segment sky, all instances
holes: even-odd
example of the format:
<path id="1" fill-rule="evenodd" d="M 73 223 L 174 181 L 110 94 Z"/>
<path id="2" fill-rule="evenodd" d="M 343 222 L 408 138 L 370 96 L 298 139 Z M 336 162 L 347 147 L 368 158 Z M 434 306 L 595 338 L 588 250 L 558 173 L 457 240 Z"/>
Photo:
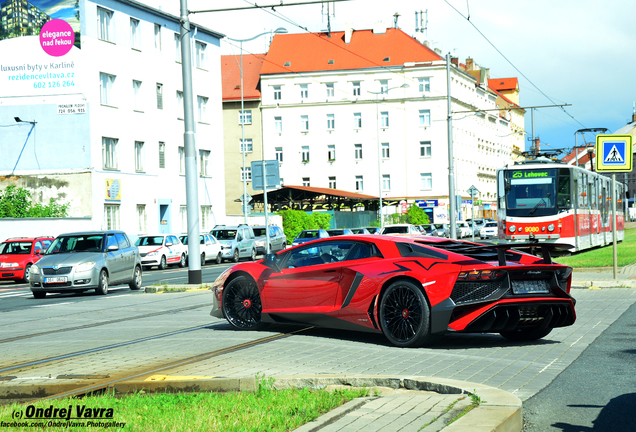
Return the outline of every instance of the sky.
<path id="1" fill-rule="evenodd" d="M 570 104 L 564 107 L 538 108 L 534 110 L 534 135 L 540 139 L 542 150 L 573 148 L 576 136 L 579 144 L 594 142 L 595 134 L 575 134 L 578 130 L 588 128 L 607 128 L 611 134 L 631 121 L 636 99 L 636 34 L 633 28 L 633 18 L 636 14 L 636 1 L 630 0 L 453 0 L 416 1 L 412 0 L 351 0 L 330 4 L 330 22 L 332 31 L 342 31 L 348 22 L 354 29 L 371 29 L 374 23 L 381 21 L 392 27 L 396 11 L 400 15 L 397 26 L 410 35 L 415 35 L 415 11 L 427 11 L 426 38 L 432 47 L 459 58 L 462 63 L 470 57 L 479 65 L 490 69 L 491 78 L 518 77 L 520 86 L 520 106 L 525 107 Z M 327 29 L 326 5 L 276 6 L 275 11 L 258 9 L 227 12 L 195 13 L 190 15 L 191 21 L 235 39 L 248 39 L 260 33 L 283 27 L 290 33 L 317 32 Z M 192 11 L 251 6 L 254 2 L 243 0 L 228 0 L 211 2 L 207 0 L 187 0 L 188 9 Z M 172 0 L 147 0 L 149 4 L 179 16 L 179 2 Z M 266 53 L 267 36 L 242 45 L 245 53 Z M 223 40 L 221 44 L 221 54 L 239 54 L 238 44 Z M 525 124 L 528 150 L 532 134 L 531 109 L 527 109 Z M 282 0 L 258 0 L 259 5 L 279 4 Z M 283 0 L 283 3 L 297 3 L 304 0 Z"/>

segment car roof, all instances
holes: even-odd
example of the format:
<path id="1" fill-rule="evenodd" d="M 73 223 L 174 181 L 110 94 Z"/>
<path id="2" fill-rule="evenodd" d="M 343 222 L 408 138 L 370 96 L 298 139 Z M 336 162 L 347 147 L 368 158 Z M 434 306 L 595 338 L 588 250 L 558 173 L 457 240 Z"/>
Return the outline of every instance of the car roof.
<path id="1" fill-rule="evenodd" d="M 65 236 L 69 236 L 90 235 L 100 235 L 116 233 L 127 234 L 123 231 L 119 230 L 95 230 L 93 231 L 86 231 L 70 232 L 61 234 L 57 237 Z"/>

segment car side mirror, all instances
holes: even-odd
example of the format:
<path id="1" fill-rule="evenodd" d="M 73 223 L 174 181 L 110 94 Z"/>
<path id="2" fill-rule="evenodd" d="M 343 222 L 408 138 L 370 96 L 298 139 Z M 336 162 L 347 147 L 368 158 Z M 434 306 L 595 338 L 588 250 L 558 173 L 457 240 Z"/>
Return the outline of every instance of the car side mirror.
<path id="1" fill-rule="evenodd" d="M 166 242 L 165 245 L 167 247 L 169 247 L 173 245 L 173 243 L 171 242 Z"/>
<path id="2" fill-rule="evenodd" d="M 112 245 L 108 246 L 108 251 L 115 251 L 119 249 L 118 245 Z"/>
<path id="3" fill-rule="evenodd" d="M 237 237 L 237 241 L 243 241 L 243 237 L 242 235 L 238 235 Z"/>
<path id="4" fill-rule="evenodd" d="M 37 255 L 41 255 L 42 253 L 42 249 L 37 249 L 33 252 Z"/>
<path id="5" fill-rule="evenodd" d="M 266 254 L 263 260 L 263 265 L 273 270 L 274 272 L 278 273 L 282 272 L 278 264 L 278 259 L 277 255 L 273 254 Z"/>

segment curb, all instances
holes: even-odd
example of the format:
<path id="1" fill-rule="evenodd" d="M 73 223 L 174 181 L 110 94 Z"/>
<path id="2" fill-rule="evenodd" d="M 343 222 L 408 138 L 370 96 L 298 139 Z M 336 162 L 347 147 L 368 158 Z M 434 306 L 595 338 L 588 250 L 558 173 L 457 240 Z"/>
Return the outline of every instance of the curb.
<path id="1" fill-rule="evenodd" d="M 144 287 L 144 293 L 153 293 L 186 292 L 194 291 L 209 290 L 213 285 L 206 283 L 202 284 L 172 284 L 158 285 L 148 286 Z"/>
<path id="2" fill-rule="evenodd" d="M 597 288 L 623 288 L 632 289 L 636 288 L 636 280 L 630 279 L 616 279 L 604 280 L 582 279 L 572 280 L 572 288 L 588 288 L 592 289 Z"/>

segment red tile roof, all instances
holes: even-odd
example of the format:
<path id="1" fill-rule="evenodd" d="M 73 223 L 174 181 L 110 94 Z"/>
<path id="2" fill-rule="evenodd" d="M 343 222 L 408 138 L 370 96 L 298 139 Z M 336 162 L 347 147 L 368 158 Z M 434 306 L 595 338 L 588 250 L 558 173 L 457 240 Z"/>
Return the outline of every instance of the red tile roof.
<path id="1" fill-rule="evenodd" d="M 495 79 L 488 79 L 488 86 L 493 89 L 499 91 L 514 90 L 518 90 L 518 78 L 499 78 Z"/>
<path id="2" fill-rule="evenodd" d="M 241 55 L 227 55 L 221 56 L 222 80 L 222 101 L 241 100 L 241 91 L 240 87 L 241 79 L 240 67 Z M 245 100 L 254 99 L 260 99 L 261 95 L 260 90 L 260 74 L 265 56 L 265 54 L 243 54 L 243 71 L 244 91 L 243 97 Z"/>
<path id="3" fill-rule="evenodd" d="M 440 56 L 399 29 L 389 28 L 382 34 L 374 34 L 372 30 L 361 30 L 353 31 L 350 43 L 346 45 L 344 38 L 345 32 L 332 32 L 329 38 L 326 33 L 276 34 L 269 49 L 261 74 L 338 70 L 350 70 L 382 67 L 387 66 L 401 66 L 408 62 L 426 62 L 442 60 Z M 289 66 L 284 65 L 289 62 Z"/>

